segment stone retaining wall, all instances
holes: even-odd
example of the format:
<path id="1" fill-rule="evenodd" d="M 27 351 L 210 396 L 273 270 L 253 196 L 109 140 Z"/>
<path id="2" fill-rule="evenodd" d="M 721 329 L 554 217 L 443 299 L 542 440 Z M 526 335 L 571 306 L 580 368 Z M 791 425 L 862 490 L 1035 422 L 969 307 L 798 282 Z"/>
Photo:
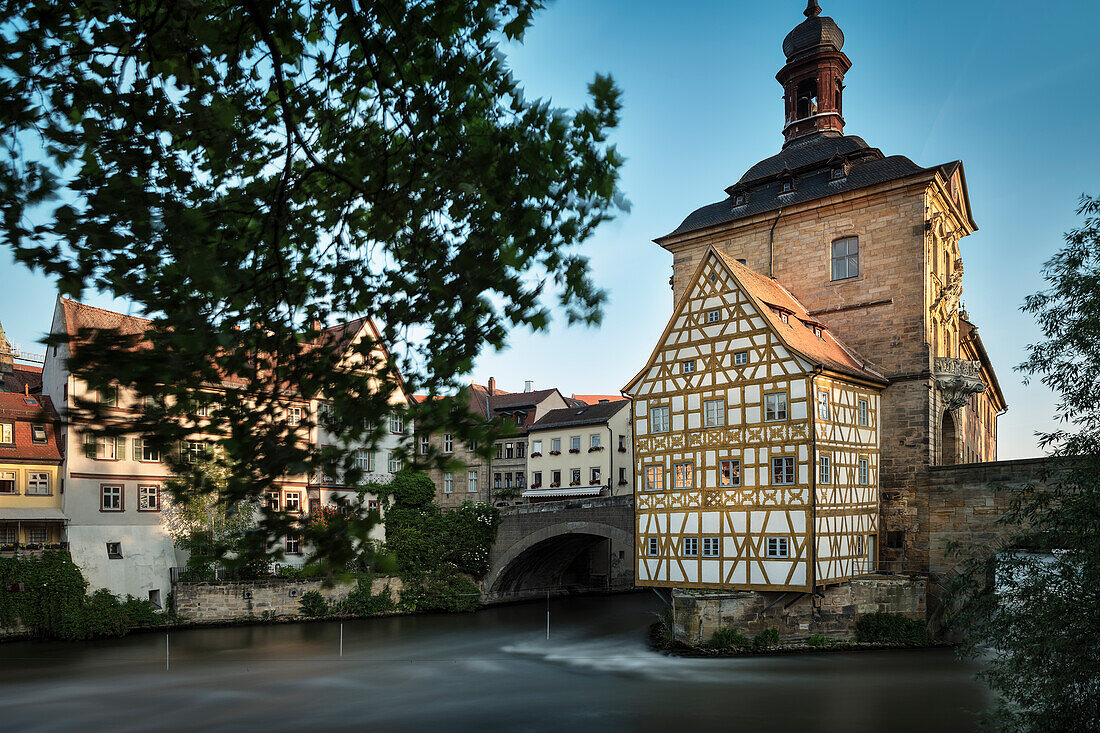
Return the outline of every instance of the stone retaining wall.
<path id="1" fill-rule="evenodd" d="M 835 638 L 852 638 L 855 634 L 855 624 L 860 616 L 879 611 L 897 613 L 923 621 L 926 616 L 926 579 L 914 576 L 871 575 L 826 588 L 823 597 L 792 593 L 741 591 L 722 592 L 677 590 L 672 593 L 674 633 L 677 640 L 694 644 L 703 643 L 720 627 L 732 627 L 750 636 L 771 627 L 776 627 L 784 639 L 804 638 L 818 633 Z"/>
<path id="2" fill-rule="evenodd" d="M 303 593 L 316 590 L 331 604 L 345 598 L 355 587 L 355 583 L 339 584 L 325 589 L 322 581 L 317 579 L 273 579 L 258 581 L 179 582 L 173 586 L 176 611 L 190 621 L 200 622 L 229 621 L 267 615 L 277 617 L 300 615 L 299 601 Z M 372 593 L 379 593 L 388 586 L 395 600 L 403 587 L 399 578 L 377 577 L 372 582 Z"/>

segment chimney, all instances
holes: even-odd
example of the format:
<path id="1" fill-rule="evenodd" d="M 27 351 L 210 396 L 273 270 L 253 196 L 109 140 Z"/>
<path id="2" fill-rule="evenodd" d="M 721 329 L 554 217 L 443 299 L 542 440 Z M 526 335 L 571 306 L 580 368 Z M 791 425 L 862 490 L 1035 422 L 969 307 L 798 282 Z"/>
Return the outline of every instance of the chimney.
<path id="1" fill-rule="evenodd" d="M 490 377 L 488 381 L 487 387 L 489 395 L 495 394 L 496 382 L 494 377 Z"/>
<path id="2" fill-rule="evenodd" d="M 526 380 L 525 383 L 524 392 L 533 392 L 533 380 Z"/>

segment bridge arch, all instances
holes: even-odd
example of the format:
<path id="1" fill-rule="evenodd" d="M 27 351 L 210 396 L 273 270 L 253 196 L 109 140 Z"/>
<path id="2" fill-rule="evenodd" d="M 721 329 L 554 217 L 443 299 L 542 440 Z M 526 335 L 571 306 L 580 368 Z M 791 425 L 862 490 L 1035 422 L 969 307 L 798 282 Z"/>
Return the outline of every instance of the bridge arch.
<path id="1" fill-rule="evenodd" d="M 484 586 L 486 599 L 502 599 L 521 596 L 524 592 L 554 588 L 568 589 L 568 583 L 564 581 L 571 567 L 598 547 L 609 541 L 616 547 L 633 547 L 633 534 L 622 528 L 596 521 L 566 521 L 544 526 L 527 533 L 506 547 L 495 548 L 490 569 L 485 578 Z M 633 564 L 633 557 L 628 557 L 625 562 Z"/>

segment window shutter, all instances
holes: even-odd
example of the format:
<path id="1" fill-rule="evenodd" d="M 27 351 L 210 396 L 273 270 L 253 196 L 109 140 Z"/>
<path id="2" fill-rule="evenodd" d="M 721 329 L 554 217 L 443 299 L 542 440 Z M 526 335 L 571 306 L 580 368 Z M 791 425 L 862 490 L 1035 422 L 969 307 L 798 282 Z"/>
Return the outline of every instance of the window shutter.
<path id="1" fill-rule="evenodd" d="M 135 437 L 132 441 L 132 459 L 135 461 L 140 461 L 142 457 L 142 445 L 143 439 L 139 437 Z"/>
<path id="2" fill-rule="evenodd" d="M 86 457 L 93 459 L 96 457 L 96 443 L 93 435 L 87 432 L 84 436 L 84 452 Z"/>
<path id="3" fill-rule="evenodd" d="M 125 436 L 116 436 L 115 440 L 116 442 L 116 458 L 119 460 L 126 460 L 126 448 L 127 440 Z"/>

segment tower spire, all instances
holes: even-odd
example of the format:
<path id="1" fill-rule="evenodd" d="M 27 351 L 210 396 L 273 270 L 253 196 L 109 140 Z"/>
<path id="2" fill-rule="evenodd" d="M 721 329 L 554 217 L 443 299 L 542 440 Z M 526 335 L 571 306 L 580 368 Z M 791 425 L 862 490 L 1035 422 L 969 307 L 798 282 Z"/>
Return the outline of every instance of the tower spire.
<path id="1" fill-rule="evenodd" d="M 817 0 L 808 0 L 807 8 L 805 9 L 804 14 L 807 18 L 812 18 L 818 16 L 822 12 Z"/>
<path id="2" fill-rule="evenodd" d="M 783 49 L 787 62 L 777 75 L 777 79 L 784 88 L 785 108 L 785 123 L 783 131 L 786 145 L 800 137 L 821 132 L 843 133 L 842 101 L 843 79 L 851 64 L 842 51 L 844 35 L 833 19 L 823 15 L 817 0 L 808 0 L 804 14 L 807 18 L 792 30 L 783 41 Z"/>

